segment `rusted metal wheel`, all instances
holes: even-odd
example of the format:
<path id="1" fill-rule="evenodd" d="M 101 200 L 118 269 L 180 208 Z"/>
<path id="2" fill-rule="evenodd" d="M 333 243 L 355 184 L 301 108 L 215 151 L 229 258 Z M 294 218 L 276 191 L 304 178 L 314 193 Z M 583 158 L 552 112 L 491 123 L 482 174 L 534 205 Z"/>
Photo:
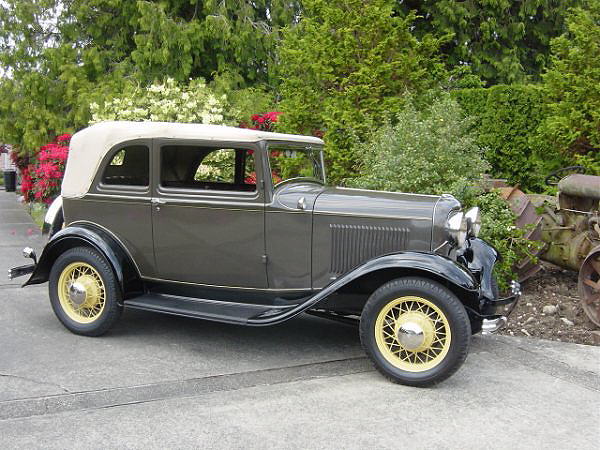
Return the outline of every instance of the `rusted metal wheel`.
<path id="1" fill-rule="evenodd" d="M 542 232 L 542 217 L 539 216 L 534 205 L 526 194 L 516 187 L 499 187 L 500 196 L 507 202 L 513 213 L 517 216 L 515 226 L 519 228 L 524 228 L 529 226 L 530 228 L 524 237 L 533 241 L 540 240 Z M 529 257 L 525 257 L 517 263 L 515 269 L 518 275 L 518 281 L 523 282 L 537 273 L 541 268 L 540 264 L 534 261 Z M 539 256 L 544 250 L 540 249 L 534 252 L 535 256 Z"/>
<path id="2" fill-rule="evenodd" d="M 578 289 L 584 312 L 593 323 L 600 327 L 600 246 L 597 246 L 589 253 L 583 263 L 579 272 L 578 285 Z"/>

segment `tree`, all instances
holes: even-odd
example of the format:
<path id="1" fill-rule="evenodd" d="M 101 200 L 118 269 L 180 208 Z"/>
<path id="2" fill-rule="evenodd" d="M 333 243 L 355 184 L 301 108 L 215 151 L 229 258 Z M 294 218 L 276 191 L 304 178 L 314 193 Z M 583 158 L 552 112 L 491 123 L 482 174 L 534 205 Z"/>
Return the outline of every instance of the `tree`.
<path id="1" fill-rule="evenodd" d="M 567 32 L 552 41 L 552 51 L 551 66 L 544 76 L 545 87 L 549 101 L 547 117 L 541 128 L 548 142 L 569 153 L 591 154 L 600 163 L 600 0 L 587 0 L 582 7 L 571 9 L 567 19 Z"/>
<path id="2" fill-rule="evenodd" d="M 548 62 L 550 50 L 550 40 L 564 32 L 564 20 L 568 7 L 577 4 L 580 0 L 525 0 L 519 1 L 505 0 L 397 0 L 397 8 L 400 13 L 407 14 L 411 11 L 415 11 L 419 17 L 415 25 L 417 34 L 434 33 L 440 36 L 450 34 L 454 37 L 441 48 L 447 58 L 448 68 L 466 65 L 471 68 L 471 72 L 477 75 L 489 85 L 539 80 L 541 73 Z"/>
<path id="3" fill-rule="evenodd" d="M 76 0 L 64 2 L 57 0 L 5 0 L 0 7 L 0 63 L 6 69 L 0 82 L 0 139 L 13 144 L 23 152 L 29 152 L 51 139 L 59 132 L 72 132 L 89 121 L 89 104 L 94 101 L 100 101 L 121 90 L 131 77 L 132 68 L 128 61 L 134 34 L 131 22 L 135 17 L 136 5 L 134 1 L 91 0 L 87 1 Z"/>
<path id="4" fill-rule="evenodd" d="M 140 71 L 145 82 L 170 76 L 179 81 L 200 77 L 209 80 L 217 73 L 229 72 L 235 74 L 240 87 L 261 83 L 273 83 L 270 68 L 276 58 L 276 45 L 279 39 L 279 29 L 295 21 L 300 8 L 300 1 L 278 0 L 172 0 L 163 2 L 139 1 L 139 28 L 135 38 L 135 48 L 132 54 L 132 60 Z"/>
<path id="5" fill-rule="evenodd" d="M 328 159 L 330 178 L 336 181 L 355 172 L 356 158 L 351 149 L 354 138 L 363 138 L 386 119 L 399 111 L 404 102 L 403 96 L 407 92 L 421 92 L 432 87 L 444 72 L 437 55 L 441 41 L 428 35 L 417 41 L 410 29 L 415 16 L 400 17 L 394 14 L 392 0 L 305 0 L 301 21 L 285 30 L 280 50 L 281 103 L 279 107 L 284 112 L 279 130 L 313 134 L 317 129 L 326 133 L 327 139 L 326 155 Z"/>
<path id="6" fill-rule="evenodd" d="M 0 140 L 11 143 L 25 151 L 38 147 L 59 132 L 72 132 L 87 124 L 90 118 L 89 104 L 103 102 L 138 84 L 145 86 L 170 77 L 182 83 L 201 76 L 210 82 L 217 74 L 221 75 L 221 89 L 225 79 L 232 88 L 257 88 L 272 81 L 269 68 L 275 58 L 275 47 L 280 26 L 295 21 L 299 5 L 295 0 L 166 0 L 159 2 L 135 0 L 5 0 L 0 3 L 0 67 L 4 68 L 0 84 Z"/>

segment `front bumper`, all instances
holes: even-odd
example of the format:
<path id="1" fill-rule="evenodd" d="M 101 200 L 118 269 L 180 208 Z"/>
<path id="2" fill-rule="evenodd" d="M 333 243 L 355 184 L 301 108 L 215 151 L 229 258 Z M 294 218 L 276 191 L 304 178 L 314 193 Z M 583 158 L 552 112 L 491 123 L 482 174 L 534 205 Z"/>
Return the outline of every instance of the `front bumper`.
<path id="1" fill-rule="evenodd" d="M 507 317 L 510 315 L 516 306 L 522 294 L 520 283 L 514 280 L 512 280 L 510 284 L 510 295 L 504 298 L 500 298 L 493 300 L 484 299 L 481 308 L 482 316 L 488 316 L 503 315 Z"/>
<path id="2" fill-rule="evenodd" d="M 497 299 L 493 301 L 487 301 L 482 309 L 482 321 L 481 330 L 482 334 L 491 334 L 496 332 L 505 327 L 508 321 L 508 318 L 516 306 L 522 294 L 520 284 L 513 280 L 511 283 L 511 293 L 508 297 Z"/>

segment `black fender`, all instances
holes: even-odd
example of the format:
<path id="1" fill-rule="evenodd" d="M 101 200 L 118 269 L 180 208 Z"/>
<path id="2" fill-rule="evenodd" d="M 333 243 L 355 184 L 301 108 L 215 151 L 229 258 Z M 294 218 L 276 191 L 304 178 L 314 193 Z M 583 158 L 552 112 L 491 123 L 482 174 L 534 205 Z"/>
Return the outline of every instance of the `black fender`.
<path id="1" fill-rule="evenodd" d="M 408 270 L 412 274 L 424 276 L 430 276 L 447 281 L 456 291 L 460 292 L 459 299 L 467 306 L 477 302 L 479 295 L 479 283 L 470 271 L 450 258 L 434 253 L 406 251 L 386 255 L 374 258 L 364 263 L 341 276 L 305 301 L 281 314 L 273 315 L 269 313 L 259 315 L 248 320 L 248 325 L 271 325 L 285 321 L 309 309 L 317 307 L 319 303 L 349 283 L 371 273 L 388 269 L 401 269 Z"/>
<path id="2" fill-rule="evenodd" d="M 33 272 L 31 276 L 23 286 L 43 283 L 47 281 L 54 261 L 67 250 L 79 246 L 85 246 L 93 248 L 101 253 L 109 262 L 117 279 L 121 290 L 122 298 L 126 298 L 127 293 L 141 291 L 141 277 L 132 259 L 117 238 L 113 236 L 105 230 L 95 225 L 86 223 L 67 227 L 55 233 L 45 246 Z"/>
<path id="3" fill-rule="evenodd" d="M 471 271 L 479 279 L 480 285 L 481 296 L 489 301 L 496 301 L 495 294 L 493 286 L 493 268 L 497 261 L 501 261 L 501 256 L 497 250 L 489 243 L 479 238 L 467 239 L 464 247 L 457 256 L 457 260 Z"/>

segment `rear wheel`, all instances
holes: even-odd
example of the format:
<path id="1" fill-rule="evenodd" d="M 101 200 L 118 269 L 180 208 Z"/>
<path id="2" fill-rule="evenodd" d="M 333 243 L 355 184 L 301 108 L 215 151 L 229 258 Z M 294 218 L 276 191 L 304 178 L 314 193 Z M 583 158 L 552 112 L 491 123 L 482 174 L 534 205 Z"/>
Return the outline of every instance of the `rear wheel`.
<path id="1" fill-rule="evenodd" d="M 426 386 L 435 384 L 449 377 L 460 367 L 466 358 L 470 342 L 471 328 L 468 316 L 462 304 L 454 294 L 440 284 L 428 279 L 411 277 L 394 280 L 385 284 L 372 294 L 365 306 L 361 315 L 360 328 L 361 341 L 367 354 L 381 373 L 394 382 L 415 386 Z"/>
<path id="2" fill-rule="evenodd" d="M 56 315 L 66 328 L 74 333 L 89 336 L 98 336 L 105 333 L 117 320 L 123 309 L 119 306 L 120 294 L 116 278 L 110 265 L 100 253 L 90 248 L 84 247 L 77 247 L 64 252 L 53 264 L 49 279 L 49 292 L 51 304 Z"/>

